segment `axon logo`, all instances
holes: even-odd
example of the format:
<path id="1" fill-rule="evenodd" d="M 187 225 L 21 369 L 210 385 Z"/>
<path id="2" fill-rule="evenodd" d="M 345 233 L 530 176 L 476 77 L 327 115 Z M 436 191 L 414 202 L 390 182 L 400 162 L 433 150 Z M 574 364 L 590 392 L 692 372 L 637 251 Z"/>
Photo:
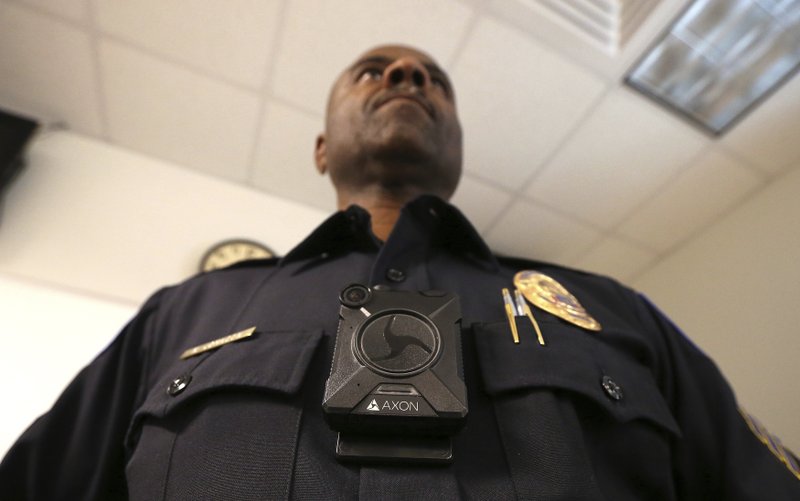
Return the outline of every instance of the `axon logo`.
<path id="1" fill-rule="evenodd" d="M 372 399 L 372 400 L 365 409 L 373 412 L 384 412 L 388 411 L 401 412 L 408 412 L 419 413 L 419 404 L 418 402 L 403 400 L 385 400 L 382 405 L 377 403 L 376 399 Z"/>

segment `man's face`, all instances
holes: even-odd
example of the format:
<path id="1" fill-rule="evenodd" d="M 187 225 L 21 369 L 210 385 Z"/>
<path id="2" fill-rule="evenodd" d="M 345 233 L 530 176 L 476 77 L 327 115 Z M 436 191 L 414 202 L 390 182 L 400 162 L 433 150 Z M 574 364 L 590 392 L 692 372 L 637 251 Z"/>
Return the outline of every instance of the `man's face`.
<path id="1" fill-rule="evenodd" d="M 428 55 L 407 47 L 385 46 L 370 50 L 344 71 L 334 85 L 329 99 L 325 133 L 318 138 L 316 160 L 320 172 L 329 172 L 337 189 L 355 191 L 376 184 L 386 187 L 409 187 L 417 191 L 437 194 L 447 199 L 451 196 L 460 178 L 462 153 L 461 130 L 456 112 L 454 93 L 447 75 Z"/>

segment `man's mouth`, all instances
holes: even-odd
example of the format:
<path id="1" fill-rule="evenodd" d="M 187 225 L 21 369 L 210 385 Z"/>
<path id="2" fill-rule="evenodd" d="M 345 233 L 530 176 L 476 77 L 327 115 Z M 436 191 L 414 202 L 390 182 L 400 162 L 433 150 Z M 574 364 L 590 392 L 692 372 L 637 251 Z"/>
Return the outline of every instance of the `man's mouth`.
<path id="1" fill-rule="evenodd" d="M 390 102 L 399 100 L 411 102 L 423 108 L 428 115 L 432 118 L 435 118 L 435 112 L 433 107 L 429 101 L 422 96 L 405 92 L 393 92 L 379 97 L 374 108 L 377 109 Z"/>

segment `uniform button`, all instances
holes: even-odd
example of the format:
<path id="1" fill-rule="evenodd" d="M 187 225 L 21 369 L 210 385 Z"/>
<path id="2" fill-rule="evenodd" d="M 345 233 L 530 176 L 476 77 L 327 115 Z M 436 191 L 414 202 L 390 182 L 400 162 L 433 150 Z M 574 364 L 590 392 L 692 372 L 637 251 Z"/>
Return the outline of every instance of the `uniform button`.
<path id="1" fill-rule="evenodd" d="M 188 385 L 192 379 L 191 375 L 185 374 L 175 379 L 168 385 L 167 392 L 170 396 L 175 396 L 181 393 Z"/>
<path id="2" fill-rule="evenodd" d="M 390 268 L 387 272 L 386 276 L 390 281 L 395 282 L 400 282 L 404 281 L 406 277 L 405 273 L 401 270 L 393 268 Z"/>
<path id="3" fill-rule="evenodd" d="M 619 401 L 623 399 L 624 395 L 622 388 L 609 376 L 604 376 L 602 380 L 602 386 L 608 398 L 609 398 L 615 401 Z"/>

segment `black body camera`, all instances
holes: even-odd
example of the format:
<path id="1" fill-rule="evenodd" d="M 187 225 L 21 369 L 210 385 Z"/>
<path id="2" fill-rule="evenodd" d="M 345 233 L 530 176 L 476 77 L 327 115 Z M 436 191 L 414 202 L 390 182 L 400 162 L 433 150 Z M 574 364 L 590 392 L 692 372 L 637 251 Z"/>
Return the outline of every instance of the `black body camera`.
<path id="1" fill-rule="evenodd" d="M 459 300 L 455 294 L 437 291 L 416 292 L 374 289 L 354 283 L 340 293 L 340 318 L 330 376 L 326 383 L 323 409 L 326 420 L 332 429 L 340 432 L 336 456 L 343 460 L 401 462 L 448 462 L 452 457 L 450 436 L 462 429 L 467 413 L 467 396 L 463 376 L 460 333 L 461 314 Z"/>

